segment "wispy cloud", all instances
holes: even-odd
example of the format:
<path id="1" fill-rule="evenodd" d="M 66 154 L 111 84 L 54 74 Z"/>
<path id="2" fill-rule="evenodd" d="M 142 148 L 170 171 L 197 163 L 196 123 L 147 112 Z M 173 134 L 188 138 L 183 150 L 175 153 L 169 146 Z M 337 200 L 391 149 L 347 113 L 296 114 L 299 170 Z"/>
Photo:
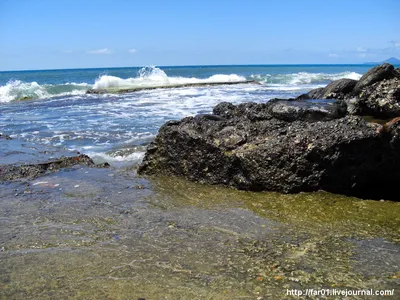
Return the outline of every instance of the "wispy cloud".
<path id="1" fill-rule="evenodd" d="M 362 58 L 371 57 L 376 57 L 376 54 L 374 53 L 370 53 L 362 52 L 364 53 L 360 53 L 359 52 L 358 57 Z"/>
<path id="2" fill-rule="evenodd" d="M 112 52 L 111 50 L 107 48 L 103 48 L 103 49 L 92 50 L 87 52 L 87 53 L 92 54 L 111 54 Z"/>
<path id="3" fill-rule="evenodd" d="M 357 50 L 357 52 L 367 52 L 367 49 L 362 47 L 358 47 Z"/>
<path id="4" fill-rule="evenodd" d="M 400 48 L 400 42 L 398 41 L 391 41 L 388 43 L 391 43 L 393 47 L 398 48 Z"/>
<path id="5" fill-rule="evenodd" d="M 70 49 L 65 50 L 61 51 L 63 53 L 71 53 L 74 51 Z"/>
<path id="6" fill-rule="evenodd" d="M 334 53 L 330 53 L 329 55 L 328 53 L 328 57 L 332 58 L 336 58 L 339 57 L 339 54 Z"/>
<path id="7" fill-rule="evenodd" d="M 132 53 L 137 53 L 138 51 L 139 50 L 133 48 L 129 50 L 128 51 L 128 52 L 134 54 Z"/>

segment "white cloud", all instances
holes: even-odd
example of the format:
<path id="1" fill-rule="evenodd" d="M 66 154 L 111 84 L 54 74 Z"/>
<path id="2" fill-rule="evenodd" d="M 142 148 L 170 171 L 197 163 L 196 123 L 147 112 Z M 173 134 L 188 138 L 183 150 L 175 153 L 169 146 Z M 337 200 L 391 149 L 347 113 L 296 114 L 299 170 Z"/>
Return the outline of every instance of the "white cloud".
<path id="1" fill-rule="evenodd" d="M 373 53 L 360 53 L 359 52 L 358 57 L 363 58 L 370 57 L 374 57 L 377 56 Z"/>
<path id="2" fill-rule="evenodd" d="M 133 49 L 128 50 L 128 52 L 133 54 L 134 53 L 138 52 L 138 50 L 133 48 Z"/>
<path id="3" fill-rule="evenodd" d="M 89 54 L 110 54 L 113 52 L 107 48 L 103 48 L 105 49 L 100 49 L 88 51 Z"/>
<path id="4" fill-rule="evenodd" d="M 400 48 L 400 41 L 398 41 L 392 40 L 388 42 L 391 44 L 392 48 L 393 51 L 393 48 Z"/>
<path id="5" fill-rule="evenodd" d="M 359 52 L 367 52 L 367 49 L 362 47 L 358 47 L 357 50 Z"/>
<path id="6" fill-rule="evenodd" d="M 61 51 L 63 53 L 71 53 L 74 51 L 72 50 L 69 49 Z"/>
<path id="7" fill-rule="evenodd" d="M 331 53 L 327 56 L 333 58 L 339 57 L 339 55 L 335 53 Z"/>

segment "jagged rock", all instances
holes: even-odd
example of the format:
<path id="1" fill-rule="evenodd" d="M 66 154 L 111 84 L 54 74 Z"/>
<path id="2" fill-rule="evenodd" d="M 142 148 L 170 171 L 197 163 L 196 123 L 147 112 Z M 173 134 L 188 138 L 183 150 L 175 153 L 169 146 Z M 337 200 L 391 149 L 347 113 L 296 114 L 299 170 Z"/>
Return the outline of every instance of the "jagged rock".
<path id="1" fill-rule="evenodd" d="M 324 88 L 319 88 L 311 90 L 311 91 L 296 98 L 297 100 L 310 99 L 343 99 L 352 92 L 357 82 L 356 80 L 348 79 L 341 79 L 333 81 Z"/>
<path id="2" fill-rule="evenodd" d="M 385 79 L 390 79 L 394 77 L 394 66 L 388 63 L 383 64 L 375 67 L 371 69 L 361 77 L 354 88 L 353 92 L 356 94 L 361 93 L 362 89 L 379 81 L 381 81 Z"/>
<path id="3" fill-rule="evenodd" d="M 350 79 L 342 79 L 334 81 L 324 88 L 315 89 L 296 98 L 296 100 L 319 99 L 332 99 L 343 100 L 347 105 L 347 113 L 354 115 L 369 115 L 378 118 L 391 118 L 400 116 L 400 69 L 396 69 L 391 65 L 387 63 L 373 68 L 364 74 L 358 82 Z"/>
<path id="4" fill-rule="evenodd" d="M 382 80 L 364 88 L 360 94 L 354 99 L 352 105 L 354 106 L 352 114 L 365 115 L 370 115 L 379 118 L 385 119 L 400 116 L 400 78 L 394 78 L 387 80 Z"/>
<path id="5" fill-rule="evenodd" d="M 230 118 L 240 117 L 247 118 L 251 120 L 262 120 L 271 119 L 272 117 L 269 112 L 268 108 L 271 104 L 259 104 L 251 102 L 240 104 L 236 106 L 231 103 L 227 102 L 222 102 L 215 106 L 213 110 L 213 114 L 218 115 L 226 119 L 232 119 Z"/>
<path id="6" fill-rule="evenodd" d="M 324 88 L 324 91 L 323 98 L 334 99 L 344 99 L 344 97 L 352 92 L 357 83 L 357 81 L 352 79 L 339 79 L 341 80 L 336 80 L 327 85 L 328 86 Z"/>
<path id="7" fill-rule="evenodd" d="M 400 180 L 400 153 L 395 130 L 382 130 L 382 125 L 367 122 L 362 117 L 350 116 L 319 120 L 304 118 L 304 114 L 295 114 L 299 119 L 273 117 L 273 109 L 277 101 L 270 104 L 262 104 L 248 103 L 236 106 L 229 103 L 222 103 L 215 107 L 213 113 L 227 119 L 226 121 L 215 121 L 202 118 L 189 117 L 179 121 L 170 122 L 162 126 L 157 137 L 150 145 L 138 172 L 147 175 L 159 174 L 180 176 L 204 183 L 229 185 L 240 189 L 260 191 L 269 190 L 290 193 L 304 191 L 314 191 L 322 189 L 332 192 L 363 197 L 397 199 L 396 182 Z"/>

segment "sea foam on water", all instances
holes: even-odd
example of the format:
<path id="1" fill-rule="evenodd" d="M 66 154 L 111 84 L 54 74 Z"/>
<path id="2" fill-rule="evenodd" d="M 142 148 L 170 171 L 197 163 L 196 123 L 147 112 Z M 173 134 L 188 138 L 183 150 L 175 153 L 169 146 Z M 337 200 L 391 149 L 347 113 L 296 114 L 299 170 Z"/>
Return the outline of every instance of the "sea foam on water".
<path id="1" fill-rule="evenodd" d="M 138 77 L 123 79 L 115 76 L 105 75 L 100 76 L 96 81 L 92 89 L 126 88 L 149 87 L 189 84 L 198 83 L 212 83 L 235 82 L 246 81 L 245 77 L 234 74 L 227 75 L 223 74 L 216 74 L 204 79 L 201 79 L 193 77 L 170 77 L 162 70 L 154 66 L 150 67 L 144 67 L 138 71 Z"/>

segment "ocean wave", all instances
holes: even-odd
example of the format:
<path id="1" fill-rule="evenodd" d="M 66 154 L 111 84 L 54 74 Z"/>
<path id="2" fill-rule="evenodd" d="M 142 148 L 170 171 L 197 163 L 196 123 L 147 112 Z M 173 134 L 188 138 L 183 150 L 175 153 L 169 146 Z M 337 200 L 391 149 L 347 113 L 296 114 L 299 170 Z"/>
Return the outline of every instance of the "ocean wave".
<path id="1" fill-rule="evenodd" d="M 265 84 L 264 88 L 269 89 L 275 89 L 279 91 L 286 90 L 291 91 L 307 89 L 323 86 L 336 79 L 347 78 L 358 80 L 362 75 L 355 72 L 346 72 L 330 74 L 328 73 L 312 73 L 302 72 L 287 74 L 256 74 L 246 77 L 235 74 L 216 74 L 206 78 L 168 76 L 163 70 L 154 66 L 140 68 L 136 77 L 124 78 L 108 75 L 101 75 L 95 80 L 94 85 L 86 82 L 79 83 L 73 82 L 69 82 L 61 84 L 40 84 L 36 82 L 25 82 L 18 80 L 9 80 L 6 85 L 0 87 L 0 103 L 6 103 L 11 101 L 49 98 L 59 96 L 71 96 L 83 95 L 89 88 L 98 89 L 116 89 L 146 87 L 152 87 L 174 85 L 180 85 L 198 83 L 213 83 L 238 82 L 248 80 L 255 80 Z"/>
<path id="2" fill-rule="evenodd" d="M 86 83 L 69 83 L 56 85 L 48 84 L 41 85 L 36 82 L 25 82 L 18 80 L 9 80 L 6 85 L 0 87 L 0 103 L 5 103 L 18 100 L 27 100 L 47 98 L 58 96 L 71 95 L 76 95 L 83 94 L 92 86 Z"/>
<path id="3" fill-rule="evenodd" d="M 330 73 L 317 73 L 297 72 L 299 73 L 283 74 L 278 74 L 272 75 L 268 74 L 264 75 L 259 74 L 251 75 L 250 78 L 266 84 L 280 84 L 296 86 L 296 85 L 317 84 L 326 84 L 334 80 L 345 78 L 359 80 L 362 75 L 358 73 L 354 72 L 345 72 L 329 74 Z"/>
<path id="4" fill-rule="evenodd" d="M 154 66 L 150 67 L 145 67 L 138 71 L 138 77 L 123 79 L 115 76 L 105 75 L 100 76 L 95 82 L 93 88 L 96 89 L 124 88 L 147 87 L 153 87 L 169 85 L 176 85 L 198 83 L 206 83 L 233 82 L 246 81 L 245 77 L 234 74 L 224 75 L 226 74 L 216 74 L 207 78 L 201 79 L 193 77 L 170 77 L 162 70 Z"/>

